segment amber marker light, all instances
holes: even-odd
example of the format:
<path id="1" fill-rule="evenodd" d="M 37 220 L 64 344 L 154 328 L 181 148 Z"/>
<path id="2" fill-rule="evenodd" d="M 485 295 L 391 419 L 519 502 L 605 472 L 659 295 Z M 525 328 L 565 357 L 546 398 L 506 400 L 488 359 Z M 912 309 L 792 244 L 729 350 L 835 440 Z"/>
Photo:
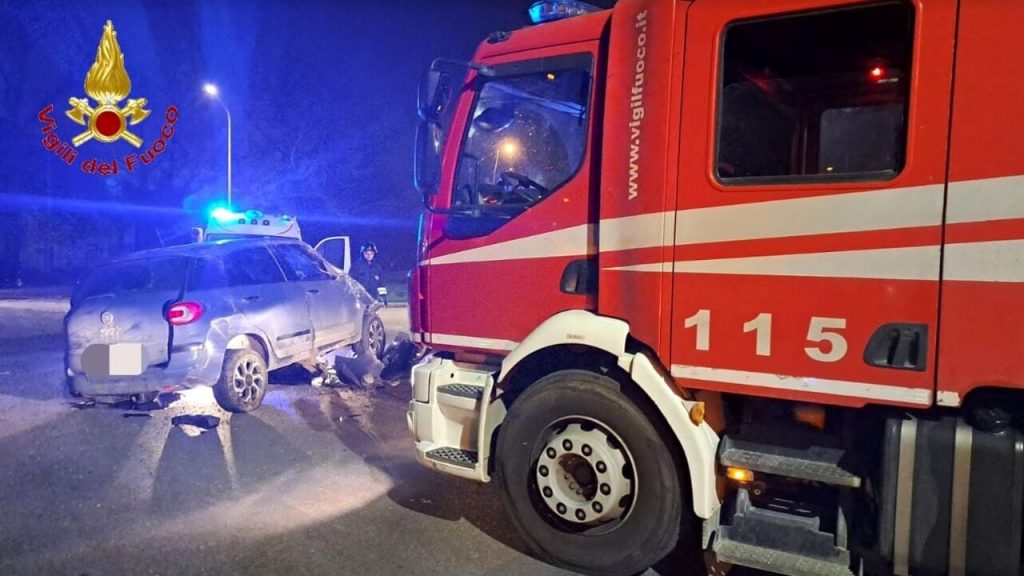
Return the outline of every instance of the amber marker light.
<path id="1" fill-rule="evenodd" d="M 704 402 L 696 402 L 689 408 L 689 415 L 692 422 L 698 426 L 703 423 L 705 416 L 706 410 Z"/>
<path id="2" fill-rule="evenodd" d="M 731 467 L 726 468 L 726 476 L 730 479 L 738 482 L 747 483 L 754 481 L 754 475 L 752 471 L 741 468 Z"/>

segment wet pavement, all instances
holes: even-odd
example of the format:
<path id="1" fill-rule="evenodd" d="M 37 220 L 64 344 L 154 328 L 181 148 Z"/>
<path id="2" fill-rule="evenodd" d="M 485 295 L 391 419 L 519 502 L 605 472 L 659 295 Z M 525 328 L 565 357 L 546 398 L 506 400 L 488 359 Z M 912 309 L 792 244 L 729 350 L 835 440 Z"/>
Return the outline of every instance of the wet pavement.
<path id="1" fill-rule="evenodd" d="M 0 293 L 0 574 L 66 574 L 70 575 L 175 574 L 566 574 L 531 557 L 507 520 L 494 485 L 482 485 L 434 473 L 416 464 L 406 424 L 407 384 L 370 392 L 309 386 L 295 370 L 273 373 L 264 405 L 252 414 L 234 415 L 220 410 L 208 389 L 161 397 L 167 407 L 151 411 L 102 406 L 75 408 L 62 389 L 61 319 L 67 304 L 57 297 L 14 301 Z M 407 328 L 404 308 L 383 311 L 389 335 Z M 180 421 L 180 417 L 205 416 L 220 419 L 212 428 L 210 419 Z M 685 566 L 670 571 L 686 574 Z"/>

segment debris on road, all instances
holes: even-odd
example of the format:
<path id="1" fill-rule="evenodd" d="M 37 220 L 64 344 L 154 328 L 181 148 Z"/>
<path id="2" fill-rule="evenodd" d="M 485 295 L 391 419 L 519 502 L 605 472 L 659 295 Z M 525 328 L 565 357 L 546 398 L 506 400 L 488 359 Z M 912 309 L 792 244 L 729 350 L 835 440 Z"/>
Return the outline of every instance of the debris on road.
<path id="1" fill-rule="evenodd" d="M 314 387 L 330 386 L 331 387 L 342 386 L 335 365 L 337 355 L 347 353 L 341 351 L 333 351 L 316 357 L 315 369 L 316 376 L 312 378 L 310 384 Z M 351 348 L 347 348 L 346 351 L 351 355 Z"/>
<path id="2" fill-rule="evenodd" d="M 156 399 L 148 402 L 138 403 L 134 404 L 134 410 L 147 412 L 157 410 L 162 410 L 165 406 L 158 400 L 160 399 Z"/>
<path id="3" fill-rule="evenodd" d="M 401 332 L 388 346 L 383 353 L 381 359 L 384 366 L 380 374 L 381 380 L 393 386 L 400 384 L 402 379 L 408 378 L 412 367 L 422 358 L 423 350 L 410 340 L 407 334 Z"/>
<path id="4" fill-rule="evenodd" d="M 144 412 L 126 412 L 121 415 L 125 418 L 150 418 L 151 414 Z"/>
<path id="5" fill-rule="evenodd" d="M 343 383 L 360 388 L 372 388 L 380 382 L 380 374 L 384 365 L 371 353 L 356 355 L 350 351 L 346 353 L 340 350 L 334 357 L 334 367 L 339 379 L 339 384 Z"/>

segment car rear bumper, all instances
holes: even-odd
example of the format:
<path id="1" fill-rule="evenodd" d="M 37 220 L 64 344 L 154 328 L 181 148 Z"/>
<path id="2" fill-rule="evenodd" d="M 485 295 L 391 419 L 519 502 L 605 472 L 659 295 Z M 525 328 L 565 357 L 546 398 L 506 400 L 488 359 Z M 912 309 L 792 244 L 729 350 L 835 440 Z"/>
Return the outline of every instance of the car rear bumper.
<path id="1" fill-rule="evenodd" d="M 141 375 L 126 377 L 90 378 L 84 373 L 69 367 L 67 375 L 78 393 L 87 396 L 123 395 L 202 386 L 213 386 L 219 378 L 223 357 L 223 351 L 213 351 L 211 346 L 199 343 L 171 347 L 169 360 L 165 365 L 148 367 Z"/>

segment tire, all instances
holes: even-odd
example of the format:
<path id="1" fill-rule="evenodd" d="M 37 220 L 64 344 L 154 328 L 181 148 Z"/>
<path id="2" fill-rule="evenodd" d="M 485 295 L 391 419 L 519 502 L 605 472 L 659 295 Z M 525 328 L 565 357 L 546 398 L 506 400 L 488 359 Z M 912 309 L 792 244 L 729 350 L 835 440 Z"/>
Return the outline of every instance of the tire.
<path id="1" fill-rule="evenodd" d="M 73 398 L 83 398 L 81 393 L 78 390 L 74 383 L 73 377 L 69 376 L 65 376 L 65 390 L 67 394 Z"/>
<path id="2" fill-rule="evenodd" d="M 584 371 L 570 370 L 548 375 L 527 389 L 513 404 L 500 429 L 497 448 L 496 472 L 506 508 L 514 524 L 534 551 L 550 563 L 579 572 L 596 575 L 635 575 L 658 562 L 676 547 L 684 521 L 691 523 L 692 513 L 684 514 L 684 500 L 680 469 L 662 437 L 638 406 L 617 390 L 617 384 L 610 378 Z"/>
<path id="3" fill-rule="evenodd" d="M 260 406 L 267 390 L 268 378 L 266 362 L 260 353 L 251 349 L 227 350 L 219 381 L 213 387 L 214 395 L 219 405 L 227 411 L 238 413 L 253 411 Z"/>
<path id="4" fill-rule="evenodd" d="M 383 323 L 379 316 L 375 313 L 371 313 L 364 321 L 360 340 L 354 346 L 355 351 L 360 354 L 370 351 L 378 358 L 382 358 L 386 342 L 386 336 Z"/>

